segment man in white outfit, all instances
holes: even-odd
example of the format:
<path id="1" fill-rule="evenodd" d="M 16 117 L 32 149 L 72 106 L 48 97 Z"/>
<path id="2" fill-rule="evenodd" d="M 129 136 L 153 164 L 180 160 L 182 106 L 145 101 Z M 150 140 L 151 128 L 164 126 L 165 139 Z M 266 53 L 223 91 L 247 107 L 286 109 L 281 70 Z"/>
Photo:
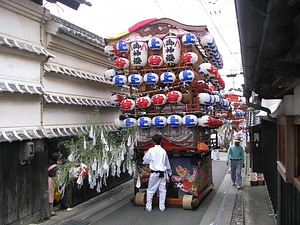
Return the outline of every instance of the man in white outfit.
<path id="1" fill-rule="evenodd" d="M 153 196 L 158 188 L 159 192 L 159 210 L 164 212 L 165 208 L 165 203 L 167 190 L 166 189 L 166 179 L 168 175 L 168 169 L 170 173 L 171 168 L 169 161 L 168 156 L 164 148 L 161 147 L 161 135 L 154 135 L 151 139 L 155 142 L 155 146 L 149 149 L 145 154 L 143 158 L 143 163 L 148 164 L 151 171 L 148 184 L 147 195 L 147 200 L 145 210 L 150 212 L 152 209 L 152 202 Z"/>

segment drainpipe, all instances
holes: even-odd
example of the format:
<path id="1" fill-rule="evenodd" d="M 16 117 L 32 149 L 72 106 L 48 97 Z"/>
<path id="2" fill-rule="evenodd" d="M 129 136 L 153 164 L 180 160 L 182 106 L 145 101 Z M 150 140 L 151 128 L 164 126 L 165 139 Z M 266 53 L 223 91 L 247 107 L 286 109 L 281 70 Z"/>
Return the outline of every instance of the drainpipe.
<path id="1" fill-rule="evenodd" d="M 264 107 L 260 105 L 259 105 L 249 102 L 249 98 L 246 98 L 246 104 L 249 106 L 259 110 L 265 111 L 267 114 L 267 118 L 272 122 L 277 122 L 277 119 L 275 119 L 270 116 L 271 112 L 269 108 Z"/>

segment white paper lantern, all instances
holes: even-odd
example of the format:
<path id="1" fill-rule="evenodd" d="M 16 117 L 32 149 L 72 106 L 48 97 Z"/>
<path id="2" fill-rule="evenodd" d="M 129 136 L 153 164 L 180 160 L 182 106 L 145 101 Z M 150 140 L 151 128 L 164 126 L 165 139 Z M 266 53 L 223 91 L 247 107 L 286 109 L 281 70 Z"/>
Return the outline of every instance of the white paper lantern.
<path id="1" fill-rule="evenodd" d="M 137 98 L 136 103 L 136 107 L 141 108 L 148 108 L 151 104 L 151 100 L 149 96 L 143 96 L 145 97 L 141 97 Z"/>
<path id="2" fill-rule="evenodd" d="M 168 102 L 173 103 L 179 103 L 182 99 L 182 93 L 178 91 L 171 91 L 167 93 L 167 96 Z"/>
<path id="3" fill-rule="evenodd" d="M 117 86 L 121 86 L 126 85 L 127 81 L 127 77 L 124 75 L 117 75 L 113 77 L 113 83 Z"/>
<path id="4" fill-rule="evenodd" d="M 197 116 L 193 115 L 186 115 L 182 118 L 183 122 L 183 125 L 187 127 L 193 127 L 197 125 L 198 124 L 198 120 Z"/>
<path id="5" fill-rule="evenodd" d="M 116 105 L 120 104 L 123 99 L 123 96 L 120 94 L 112 94 L 109 99 L 110 102 L 112 106 L 116 106 Z"/>
<path id="6" fill-rule="evenodd" d="M 151 127 L 152 122 L 151 118 L 147 117 L 140 117 L 137 122 L 138 126 L 141 128 L 145 129 Z"/>
<path id="7" fill-rule="evenodd" d="M 165 127 L 167 123 L 167 119 L 163 116 L 156 116 L 152 118 L 152 125 L 153 125 L 158 128 L 160 128 Z"/>
<path id="8" fill-rule="evenodd" d="M 187 70 L 189 69 L 185 70 L 184 70 L 179 73 L 179 80 L 182 82 L 192 82 L 194 80 L 195 76 L 193 71 L 191 70 Z"/>
<path id="9" fill-rule="evenodd" d="M 146 74 L 145 74 L 143 78 L 144 82 L 147 84 L 156 84 L 159 80 L 159 76 L 155 73 L 150 72 Z"/>
<path id="10" fill-rule="evenodd" d="M 207 105 L 211 104 L 212 100 L 212 98 L 210 94 L 206 93 L 199 93 L 198 96 L 200 104 Z"/>
<path id="11" fill-rule="evenodd" d="M 128 52 L 129 48 L 129 46 L 126 42 L 122 41 L 120 41 L 116 44 L 116 48 L 118 52 L 124 53 Z"/>
<path id="12" fill-rule="evenodd" d="M 157 106 L 166 104 L 167 100 L 167 96 L 163 94 L 156 94 L 152 96 L 151 99 L 152 104 Z"/>
<path id="13" fill-rule="evenodd" d="M 183 63 L 187 65 L 191 65 L 197 62 L 198 60 L 198 55 L 196 53 L 192 52 L 187 52 L 183 54 L 182 59 Z"/>
<path id="14" fill-rule="evenodd" d="M 118 68 L 123 69 L 127 69 L 129 68 L 129 64 L 130 64 L 128 59 L 123 57 L 119 57 L 115 60 L 115 64 Z"/>
<path id="15" fill-rule="evenodd" d="M 166 64 L 170 65 L 174 65 L 178 63 L 180 59 L 181 49 L 181 43 L 180 39 L 177 36 L 171 35 L 167 36 L 163 39 L 163 59 Z"/>
<path id="16" fill-rule="evenodd" d="M 121 101 L 120 105 L 123 110 L 133 110 L 135 107 L 135 101 L 131 99 L 125 99 Z"/>
<path id="17" fill-rule="evenodd" d="M 182 117 L 178 115 L 171 115 L 167 117 L 167 124 L 171 127 L 180 127 L 178 126 L 182 125 Z"/>
<path id="18" fill-rule="evenodd" d="M 201 117 L 198 119 L 198 125 L 204 127 L 208 127 L 209 116 L 206 115 Z"/>
<path id="19" fill-rule="evenodd" d="M 104 75 L 105 79 L 112 81 L 113 77 L 117 75 L 117 71 L 114 69 L 109 69 L 105 71 Z"/>
<path id="20" fill-rule="evenodd" d="M 156 37 L 152 37 L 150 40 L 149 38 L 148 45 L 151 50 L 160 50 L 162 48 L 163 44 L 163 42 L 160 38 Z"/>
<path id="21" fill-rule="evenodd" d="M 176 75 L 174 73 L 170 72 L 166 71 L 168 72 L 165 72 L 160 75 L 160 79 L 162 83 L 166 84 L 170 83 L 174 83 L 174 82 L 176 79 Z"/>
<path id="22" fill-rule="evenodd" d="M 132 127 L 137 125 L 137 120 L 134 118 L 126 118 L 123 122 L 123 126 L 126 127 Z"/>
<path id="23" fill-rule="evenodd" d="M 198 39 L 197 39 L 196 35 L 195 35 L 192 33 L 188 33 L 182 36 L 182 42 L 183 44 L 188 46 L 196 44 Z"/>
<path id="24" fill-rule="evenodd" d="M 131 85 L 135 86 L 140 85 L 141 85 L 143 81 L 143 77 L 139 74 L 131 74 L 130 76 L 129 74 L 128 80 L 128 84 Z"/>
<path id="25" fill-rule="evenodd" d="M 144 67 L 147 63 L 148 55 L 148 47 L 146 42 L 139 41 L 135 41 L 130 44 L 130 55 L 131 65 L 132 65 L 138 68 Z"/>

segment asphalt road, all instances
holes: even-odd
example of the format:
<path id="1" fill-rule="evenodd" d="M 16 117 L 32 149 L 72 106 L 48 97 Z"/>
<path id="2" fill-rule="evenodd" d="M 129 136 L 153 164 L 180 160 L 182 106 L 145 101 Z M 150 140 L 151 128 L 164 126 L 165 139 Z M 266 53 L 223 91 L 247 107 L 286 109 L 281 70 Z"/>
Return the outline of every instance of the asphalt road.
<path id="1" fill-rule="evenodd" d="M 157 205 L 153 205 L 153 210 L 150 212 L 145 211 L 142 206 L 137 206 L 130 202 L 130 200 L 133 196 L 133 186 L 122 191 L 122 194 L 118 193 L 112 194 L 112 196 L 101 202 L 95 203 L 91 206 L 87 206 L 86 210 L 79 212 L 71 218 L 56 224 L 67 225 L 112 225 L 179 225 L 199 225 L 205 213 L 209 213 L 213 215 L 217 214 L 219 207 L 214 207 L 215 212 L 206 212 L 213 201 L 228 169 L 223 161 L 216 160 L 218 161 L 213 161 L 213 177 L 214 187 L 202 201 L 198 207 L 192 210 L 185 210 L 181 207 L 177 206 L 168 206 L 164 212 L 159 211 Z"/>

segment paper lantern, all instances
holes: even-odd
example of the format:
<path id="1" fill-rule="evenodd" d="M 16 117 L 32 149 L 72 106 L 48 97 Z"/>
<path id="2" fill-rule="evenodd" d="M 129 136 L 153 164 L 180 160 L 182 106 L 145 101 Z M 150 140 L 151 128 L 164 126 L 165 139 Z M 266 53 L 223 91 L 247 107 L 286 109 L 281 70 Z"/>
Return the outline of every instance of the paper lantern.
<path id="1" fill-rule="evenodd" d="M 182 42 L 183 44 L 188 46 L 196 44 L 197 40 L 197 38 L 194 34 L 190 33 L 188 33 L 182 36 Z"/>
<path id="2" fill-rule="evenodd" d="M 171 66 L 172 66 L 178 63 L 180 59 L 181 47 L 181 43 L 178 37 L 177 36 L 169 35 L 171 36 L 166 36 L 163 40 L 163 59 L 165 63 Z"/>
<path id="3" fill-rule="evenodd" d="M 130 76 L 129 74 L 128 80 L 128 84 L 131 85 L 137 86 L 138 85 L 142 84 L 143 80 L 143 77 L 139 74 L 131 74 Z"/>
<path id="4" fill-rule="evenodd" d="M 123 41 L 120 41 L 116 44 L 116 48 L 118 52 L 124 53 L 128 52 L 129 48 L 129 47 L 127 43 Z"/>
<path id="5" fill-rule="evenodd" d="M 116 74 L 117 76 L 117 71 L 114 69 L 109 69 L 105 71 L 104 75 L 105 79 L 112 81 L 113 78 Z"/>
<path id="6" fill-rule="evenodd" d="M 193 127 L 197 125 L 198 124 L 198 120 L 197 116 L 193 115 L 186 115 L 182 118 L 183 124 L 184 126 L 189 127 Z"/>
<path id="7" fill-rule="evenodd" d="M 218 71 L 218 70 L 215 66 L 210 63 L 203 63 L 199 65 L 198 69 L 199 73 L 203 75 L 207 78 L 212 74 L 215 75 Z"/>
<path id="8" fill-rule="evenodd" d="M 127 69 L 129 66 L 129 61 L 128 59 L 123 57 L 120 57 L 115 60 L 115 64 L 118 68 L 123 69 Z"/>
<path id="9" fill-rule="evenodd" d="M 179 80 L 182 82 L 190 82 L 194 80 L 195 76 L 193 71 L 191 70 L 184 70 L 180 72 L 179 75 Z"/>
<path id="10" fill-rule="evenodd" d="M 221 97 L 218 95 L 213 95 L 215 100 L 215 104 L 220 105 L 221 105 L 222 101 L 222 97 Z"/>
<path id="11" fill-rule="evenodd" d="M 158 55 L 151 55 L 148 59 L 148 65 L 154 67 L 160 67 L 163 65 L 163 61 L 164 62 L 162 57 Z"/>
<path id="12" fill-rule="evenodd" d="M 158 128 L 160 128 L 165 127 L 167 123 L 167 119 L 163 116 L 156 116 L 152 118 L 152 125 L 153 125 Z"/>
<path id="13" fill-rule="evenodd" d="M 159 80 L 159 76 L 155 73 L 150 72 L 146 74 L 145 74 L 143 78 L 144 82 L 147 84 L 156 84 Z"/>
<path id="14" fill-rule="evenodd" d="M 213 96 L 207 93 L 199 93 L 198 96 L 200 104 L 206 105 L 213 104 L 215 100 Z"/>
<path id="15" fill-rule="evenodd" d="M 176 75 L 174 73 L 170 72 L 165 72 L 161 74 L 160 77 L 161 82 L 165 84 L 170 83 L 174 83 L 174 82 L 176 79 Z"/>
<path id="16" fill-rule="evenodd" d="M 159 38 L 156 37 L 152 37 L 150 40 L 149 38 L 148 45 L 151 50 L 159 50 L 161 49 L 163 45 L 163 41 Z"/>
<path id="17" fill-rule="evenodd" d="M 121 54 L 121 53 L 118 52 L 115 45 L 107 45 L 106 47 L 105 45 L 104 51 L 106 55 L 112 58 L 116 58 L 122 55 Z"/>
<path id="18" fill-rule="evenodd" d="M 125 110 L 133 110 L 135 107 L 135 101 L 131 99 L 125 99 L 123 100 L 122 100 L 120 104 L 122 109 Z"/>
<path id="19" fill-rule="evenodd" d="M 137 120 L 134 118 L 127 118 L 123 121 L 124 127 L 132 127 L 137 125 Z"/>
<path id="20" fill-rule="evenodd" d="M 156 94 L 151 97 L 152 104 L 157 106 L 166 104 L 167 100 L 167 96 L 163 94 Z"/>
<path id="21" fill-rule="evenodd" d="M 136 103 L 136 107 L 141 108 L 148 108 L 151 104 L 151 100 L 149 96 L 145 96 L 143 97 L 137 98 Z"/>
<path id="22" fill-rule="evenodd" d="M 140 41 L 135 41 L 130 44 L 130 55 L 131 65 L 132 65 L 138 68 L 144 67 L 147 63 L 148 55 L 148 48 L 147 43 Z"/>
<path id="23" fill-rule="evenodd" d="M 151 118 L 147 117 L 140 117 L 137 122 L 138 126 L 141 128 L 145 129 L 150 127 L 152 123 L 152 122 Z"/>
<path id="24" fill-rule="evenodd" d="M 182 123 L 182 117 L 178 115 L 171 115 L 167 117 L 167 124 L 171 127 L 179 127 Z"/>
<path id="25" fill-rule="evenodd" d="M 109 100 L 111 104 L 111 105 L 115 106 L 119 104 L 120 104 L 123 99 L 123 96 L 120 94 L 112 94 L 109 99 Z"/>
<path id="26" fill-rule="evenodd" d="M 122 86 L 126 84 L 127 82 L 127 77 L 124 75 L 117 75 L 113 77 L 113 83 L 117 86 Z"/>
<path id="27" fill-rule="evenodd" d="M 187 52 L 183 54 L 182 59 L 183 63 L 187 65 L 191 65 L 197 62 L 198 60 L 198 55 L 196 53 L 192 52 Z"/>
<path id="28" fill-rule="evenodd" d="M 178 91 L 171 91 L 167 93 L 167 98 L 168 102 L 173 103 L 179 103 L 182 99 L 182 93 Z"/>
<path id="29" fill-rule="evenodd" d="M 215 42 L 215 41 L 212 35 L 208 34 L 206 34 L 200 37 L 200 44 L 205 48 L 214 49 L 216 47 Z"/>
<path id="30" fill-rule="evenodd" d="M 203 116 L 198 119 L 198 125 L 204 127 L 208 127 L 208 123 L 209 119 L 210 116 L 204 115 L 206 116 Z"/>

